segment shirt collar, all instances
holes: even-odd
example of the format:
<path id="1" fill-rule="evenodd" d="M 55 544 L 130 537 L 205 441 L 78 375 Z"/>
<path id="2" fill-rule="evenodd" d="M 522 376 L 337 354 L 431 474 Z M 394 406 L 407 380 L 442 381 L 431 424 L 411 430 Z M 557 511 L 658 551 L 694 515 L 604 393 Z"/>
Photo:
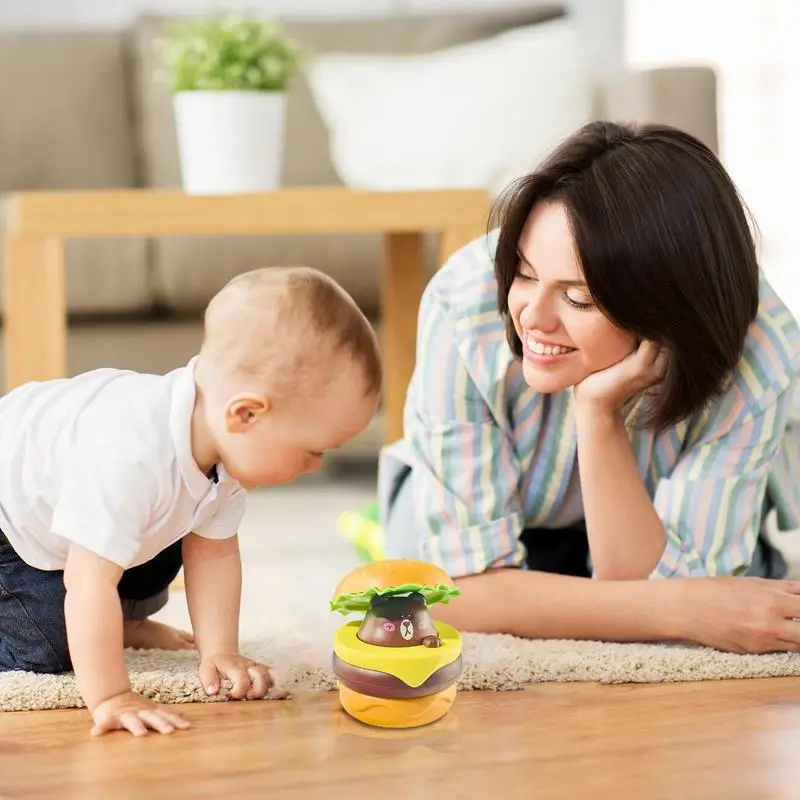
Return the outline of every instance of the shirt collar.
<path id="1" fill-rule="evenodd" d="M 193 456 L 191 446 L 191 424 L 196 395 L 195 372 L 196 356 L 184 367 L 180 368 L 173 373 L 174 379 L 171 389 L 170 428 L 173 444 L 179 466 L 184 482 L 193 498 L 200 500 L 206 495 L 214 479 L 205 475 L 197 464 Z M 220 462 L 215 465 L 218 484 L 232 480 Z"/>

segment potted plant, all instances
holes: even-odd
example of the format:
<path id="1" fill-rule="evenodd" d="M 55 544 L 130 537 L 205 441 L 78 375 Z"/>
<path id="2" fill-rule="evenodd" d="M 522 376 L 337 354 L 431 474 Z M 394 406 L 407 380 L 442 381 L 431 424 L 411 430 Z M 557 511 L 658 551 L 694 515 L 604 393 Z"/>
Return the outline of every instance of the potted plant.
<path id="1" fill-rule="evenodd" d="M 301 67 L 302 52 L 295 42 L 286 37 L 279 22 L 235 16 L 219 16 L 211 18 L 168 23 L 161 46 L 173 99 L 183 187 L 189 194 L 224 194 L 275 190 L 280 181 L 284 149 L 286 96 L 292 79 Z"/>

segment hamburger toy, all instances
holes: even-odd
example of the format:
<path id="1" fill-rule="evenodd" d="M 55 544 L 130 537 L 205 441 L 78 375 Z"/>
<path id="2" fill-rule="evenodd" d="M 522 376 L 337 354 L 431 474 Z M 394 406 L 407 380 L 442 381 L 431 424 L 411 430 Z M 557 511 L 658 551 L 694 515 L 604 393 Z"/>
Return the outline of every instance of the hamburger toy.
<path id="1" fill-rule="evenodd" d="M 384 728 L 410 728 L 429 724 L 445 715 L 456 698 L 458 679 L 462 670 L 462 646 L 460 634 L 452 627 L 431 617 L 428 608 L 436 602 L 449 603 L 459 592 L 448 575 L 441 568 L 428 562 L 405 559 L 388 559 L 360 566 L 346 575 L 336 588 L 329 608 L 345 615 L 356 612 L 364 615 L 339 627 L 334 636 L 333 670 L 337 678 L 341 705 L 350 716 L 366 724 Z"/>

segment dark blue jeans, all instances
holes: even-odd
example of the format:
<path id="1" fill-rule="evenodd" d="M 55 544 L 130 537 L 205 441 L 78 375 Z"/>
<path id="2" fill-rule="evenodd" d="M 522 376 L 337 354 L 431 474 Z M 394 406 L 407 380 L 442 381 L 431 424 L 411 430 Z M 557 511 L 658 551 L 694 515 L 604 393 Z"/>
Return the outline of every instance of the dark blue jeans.
<path id="1" fill-rule="evenodd" d="M 21 670 L 43 673 L 57 673 L 72 670 L 67 640 L 64 610 L 65 589 L 62 571 L 43 571 L 30 566 L 21 559 L 0 530 L 0 671 Z M 143 619 L 159 610 L 166 603 L 168 588 L 182 566 L 181 544 L 179 540 L 146 563 L 125 571 L 118 585 L 124 618 L 129 619 Z"/>

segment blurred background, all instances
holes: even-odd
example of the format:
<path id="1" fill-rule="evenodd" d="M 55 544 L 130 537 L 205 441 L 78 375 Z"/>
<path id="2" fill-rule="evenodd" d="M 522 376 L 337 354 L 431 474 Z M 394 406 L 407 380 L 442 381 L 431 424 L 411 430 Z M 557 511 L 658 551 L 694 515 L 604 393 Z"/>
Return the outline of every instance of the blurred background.
<path id="1" fill-rule="evenodd" d="M 489 0 L 264 0 L 248 2 L 181 0 L 0 0 L 0 191 L 119 188 L 186 188 L 189 176 L 236 191 L 236 181 L 273 171 L 277 186 L 344 184 L 382 189 L 480 187 L 492 194 L 514 175 L 530 167 L 559 138 L 592 117 L 673 123 L 695 133 L 722 156 L 759 224 L 763 267 L 796 313 L 800 308 L 800 287 L 794 266 L 800 236 L 793 196 L 800 164 L 793 151 L 800 86 L 800 53 L 794 38 L 800 27 L 800 4 L 793 0 L 574 0 L 565 3 Z M 70 373 L 105 365 L 163 372 L 186 362 L 199 346 L 201 312 L 211 295 L 235 273 L 260 265 L 304 262 L 329 272 L 350 291 L 380 330 L 380 243 L 377 237 L 301 237 L 78 241 L 67 244 Z M 227 118 L 232 143 L 248 119 L 206 107 L 176 116 L 178 90 L 205 88 L 195 81 L 214 42 L 195 33 L 173 41 L 173 73 L 159 47 L 167 22 L 238 11 L 263 20 L 277 19 L 305 56 L 302 68 L 279 89 L 283 104 L 276 118 L 277 143 L 252 156 L 236 145 L 214 145 L 199 165 L 189 163 L 189 151 L 204 126 L 192 120 Z M 381 442 L 380 419 L 375 428 L 343 452 L 340 458 L 373 459 Z M 205 89 L 231 89 L 210 67 Z M 280 72 L 280 63 L 263 61 L 263 75 Z M 213 165 L 214 151 L 227 157 Z"/>
<path id="2" fill-rule="evenodd" d="M 762 266 L 796 316 L 800 310 L 800 273 L 796 270 L 800 229 L 796 222 L 792 194 L 800 172 L 795 133 L 800 115 L 800 54 L 795 37 L 800 30 L 800 4 L 791 0 L 739 0 L 729 3 L 718 0 L 626 0 L 624 12 L 624 62 L 629 69 L 638 70 L 673 64 L 700 64 L 712 66 L 716 75 L 720 154 L 760 227 Z"/>

